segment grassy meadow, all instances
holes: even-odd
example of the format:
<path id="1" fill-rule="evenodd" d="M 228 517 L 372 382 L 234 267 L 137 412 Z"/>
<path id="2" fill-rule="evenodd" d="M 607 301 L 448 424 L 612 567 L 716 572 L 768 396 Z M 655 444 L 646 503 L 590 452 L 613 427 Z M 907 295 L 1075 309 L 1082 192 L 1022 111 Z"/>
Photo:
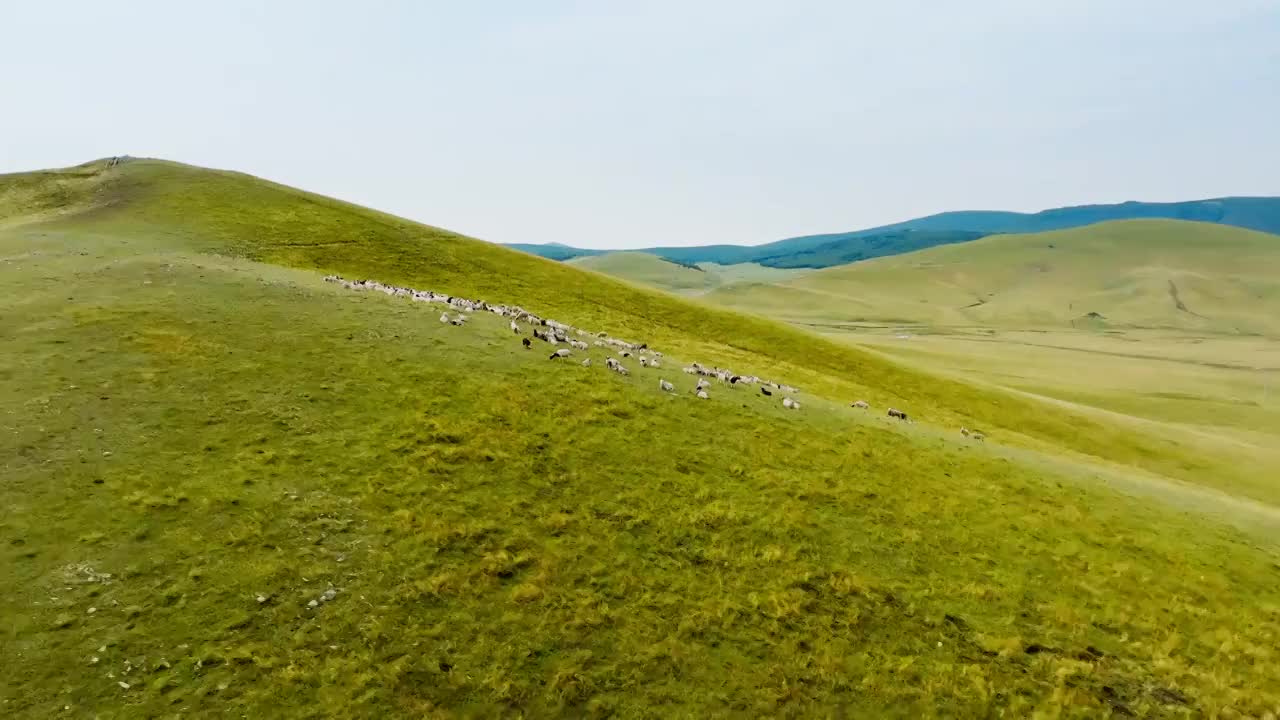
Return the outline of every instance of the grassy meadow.
<path id="1" fill-rule="evenodd" d="M 705 262 L 693 266 L 680 264 L 643 252 L 615 252 L 604 255 L 579 257 L 568 261 L 569 265 L 611 276 L 631 283 L 685 296 L 697 296 L 738 283 L 776 282 L 802 276 L 807 271 L 768 267 L 754 263 L 721 264 Z"/>
<path id="2" fill-rule="evenodd" d="M 1280 711 L 1280 559 L 1273 538 L 1058 471 L 1054 466 L 1126 468 L 1189 484 L 1224 470 L 1216 460 L 1091 408 L 1055 407 L 1021 389 L 950 378 L 916 368 L 937 363 L 875 345 L 870 351 L 773 322 L 694 304 L 537 258 L 242 176 L 147 160 L 0 179 L 0 504 L 0 664 L 0 713 L 13 718 L 238 715 L 252 717 L 1263 717 Z M 552 317 L 648 342 L 669 353 L 665 367 L 612 375 L 593 348 L 594 368 L 524 350 L 501 318 L 477 315 L 465 328 L 440 324 L 438 307 L 347 291 L 319 279 L 327 271 L 525 305 Z M 754 391 L 718 386 L 701 402 L 677 366 L 698 359 L 799 384 L 804 410 L 792 413 Z M 922 420 L 909 426 L 847 407 L 851 397 L 906 406 Z M 988 430 L 988 443 L 961 442 L 959 423 Z M 677 395 L 659 392 L 659 376 L 677 382 Z"/>

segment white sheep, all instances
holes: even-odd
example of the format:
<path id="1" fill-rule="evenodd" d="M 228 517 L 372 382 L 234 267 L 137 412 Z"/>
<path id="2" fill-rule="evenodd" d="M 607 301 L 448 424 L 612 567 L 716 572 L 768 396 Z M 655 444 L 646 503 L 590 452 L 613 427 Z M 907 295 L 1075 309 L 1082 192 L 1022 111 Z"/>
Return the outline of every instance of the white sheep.
<path id="1" fill-rule="evenodd" d="M 783 402 L 784 407 L 789 409 L 800 410 L 800 404 L 789 397 L 784 397 Z"/>
<path id="2" fill-rule="evenodd" d="M 703 390 L 699 390 L 696 394 L 697 397 L 701 399 L 709 399 L 709 395 Z"/>
<path id="3" fill-rule="evenodd" d="M 669 382 L 664 379 L 660 379 L 660 389 L 665 392 L 674 392 L 675 388 L 673 384 Z"/>
<path id="4" fill-rule="evenodd" d="M 583 360 L 582 365 L 584 367 L 590 367 L 591 365 L 591 358 L 587 358 Z"/>

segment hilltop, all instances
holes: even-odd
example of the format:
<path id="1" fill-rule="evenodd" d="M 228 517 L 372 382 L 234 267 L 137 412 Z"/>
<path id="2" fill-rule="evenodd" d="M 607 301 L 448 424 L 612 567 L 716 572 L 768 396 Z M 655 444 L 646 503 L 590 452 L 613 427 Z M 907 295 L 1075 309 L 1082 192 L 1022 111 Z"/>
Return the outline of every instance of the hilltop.
<path id="1" fill-rule="evenodd" d="M 727 245 L 647 248 L 628 252 L 641 252 L 684 263 L 755 264 L 781 268 L 825 268 L 873 258 L 901 254 L 940 245 L 962 243 L 997 234 L 1026 234 L 1082 227 L 1103 222 L 1132 219 L 1166 219 L 1202 222 L 1280 234 L 1280 197 L 1229 197 L 1173 203 L 1131 202 L 1056 208 L 1034 213 L 994 211 L 964 211 L 948 212 L 858 231 L 801 236 L 755 246 Z M 512 245 L 511 247 L 560 261 L 582 255 L 597 255 L 607 251 L 579 249 L 557 244 L 547 245 Z"/>
<path id="2" fill-rule="evenodd" d="M 1232 458 L 1205 455 L 1142 429 L 993 388 L 940 377 L 774 321 L 714 308 L 250 176 L 147 159 L 0 177 L 0 402 L 0 504 L 0 658 L 8 672 L 0 696 L 7 717 L 196 715 L 437 717 L 472 716 L 947 716 L 1262 715 L 1280 704 L 1275 536 L 1220 522 L 1224 498 L 1276 499 L 1232 473 Z M 599 347 L 558 362 L 522 346 L 505 319 L 479 311 L 462 327 L 439 321 L 440 305 L 346 289 L 321 277 L 333 273 L 504 304 L 662 349 L 664 368 L 609 374 Z M 784 380 L 799 387 L 800 412 L 748 388 L 719 383 L 700 401 L 679 368 L 693 360 Z M 889 422 L 880 411 L 891 405 L 909 410 L 918 423 Z M 983 445 L 959 436 L 960 424 L 988 432 Z M 851 398 L 867 398 L 876 414 L 849 408 Z M 1204 501 L 1183 513 L 1175 497 Z M 664 374 L 680 392 L 658 389 Z"/>

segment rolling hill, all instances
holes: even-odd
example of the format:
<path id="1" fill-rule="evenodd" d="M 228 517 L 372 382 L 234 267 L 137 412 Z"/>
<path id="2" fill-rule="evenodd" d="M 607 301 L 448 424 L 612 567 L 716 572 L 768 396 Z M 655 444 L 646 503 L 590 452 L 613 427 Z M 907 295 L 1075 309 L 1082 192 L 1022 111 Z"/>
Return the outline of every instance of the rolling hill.
<path id="1" fill-rule="evenodd" d="M 884 323 L 1020 328 L 1083 327 L 1176 328 L 1226 333 L 1280 335 L 1280 280 L 1271 269 L 1280 266 L 1280 236 L 1205 223 L 1159 220 L 1108 222 L 1071 230 L 1024 235 L 1005 235 L 818 271 L 774 284 L 741 285 L 716 291 L 706 298 L 726 306 L 783 317 L 801 323 Z"/>
<path id="2" fill-rule="evenodd" d="M 1230 197 L 1173 203 L 1126 202 L 1117 204 L 1064 207 L 1033 213 L 990 211 L 966 211 L 948 212 L 854 232 L 801 236 L 756 246 L 721 245 L 686 247 L 659 247 L 635 250 L 684 263 L 712 262 L 722 264 L 751 263 L 780 268 L 824 268 L 872 258 L 905 253 L 939 245 L 961 243 L 996 234 L 1044 232 L 1085 226 L 1103 222 L 1131 219 L 1168 219 L 1204 222 L 1280 234 L 1280 197 Z M 554 260 L 602 252 L 556 245 L 524 245 L 513 247 Z"/>
<path id="3" fill-rule="evenodd" d="M 732 265 L 720 265 L 713 263 L 703 263 L 699 265 L 685 265 L 645 253 L 619 252 L 571 259 L 567 262 L 573 266 L 611 276 L 638 285 L 650 287 L 677 294 L 695 296 L 720 288 L 739 283 L 775 282 L 796 277 L 804 271 L 768 267 L 752 263 L 743 263 Z"/>
<path id="4" fill-rule="evenodd" d="M 1272 541 L 1161 501 L 1185 485 L 1212 496 L 1238 492 L 1229 457 L 1206 456 L 1152 433 L 1010 393 L 934 376 L 770 320 L 729 312 L 242 174 L 143 159 L 0 177 L 0 504 L 0 663 L 6 717 L 209 715 L 264 717 L 732 716 L 1263 715 L 1279 705 L 1277 559 Z M 586 328 L 646 342 L 666 353 L 664 367 L 609 373 L 596 347 L 559 362 L 522 347 L 504 319 L 479 311 L 462 327 L 439 322 L 440 307 L 323 282 L 327 272 L 516 305 Z M 677 368 L 695 360 L 796 383 L 804 410 L 786 412 L 775 397 L 720 383 L 701 401 Z M 920 422 L 897 423 L 847 407 L 857 398 L 907 408 Z M 1099 477 L 1141 478 L 1139 496 L 1113 491 Z M 992 436 L 979 445 L 954 432 L 961 423 Z M 657 388 L 662 375 L 679 383 L 676 395 Z"/>
<path id="5" fill-rule="evenodd" d="M 638 284 L 657 288 L 668 292 L 683 293 L 703 293 L 713 286 L 707 272 L 698 267 L 679 264 L 647 253 L 622 252 L 574 258 L 568 262 L 574 266 L 616 277 Z"/>

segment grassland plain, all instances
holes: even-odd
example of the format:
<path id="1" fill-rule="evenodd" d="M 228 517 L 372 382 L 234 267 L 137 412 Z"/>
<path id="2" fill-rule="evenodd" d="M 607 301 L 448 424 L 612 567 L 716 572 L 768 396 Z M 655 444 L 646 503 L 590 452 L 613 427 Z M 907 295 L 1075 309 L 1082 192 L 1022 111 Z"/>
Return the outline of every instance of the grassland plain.
<path id="1" fill-rule="evenodd" d="M 0 423 L 0 574 L 7 592 L 0 594 L 0 702 L 9 717 L 128 717 L 175 714 L 320 717 L 557 715 L 639 717 L 778 716 L 1262 716 L 1280 711 L 1280 565 L 1270 546 L 1191 514 L 1053 477 L 983 446 L 963 445 L 929 426 L 893 426 L 805 392 L 806 410 L 790 414 L 756 394 L 718 390 L 710 403 L 657 392 L 658 371 L 638 370 L 627 380 L 522 350 L 496 318 L 454 329 L 417 304 L 345 292 L 321 282 L 305 247 L 341 248 L 323 267 L 439 287 L 480 289 L 560 302 L 566 320 L 663 335 L 677 362 L 706 354 L 821 375 L 806 355 L 862 356 L 771 324 L 708 311 L 696 339 L 678 324 L 702 310 L 585 275 L 575 318 L 574 270 L 534 260 L 460 239 L 404 240 L 398 263 L 386 257 L 384 227 L 418 227 L 270 186 L 255 198 L 212 200 L 195 169 L 141 161 L 104 175 L 96 166 L 41 182 L 80 185 L 58 199 L 77 214 L 24 203 L 42 222 L 10 223 L 0 234 Z M 801 354 L 786 361 L 719 334 L 732 321 L 741 333 L 797 343 Z M 984 391 L 937 380 L 957 395 L 926 396 L 931 408 Z M 911 374 L 867 356 L 864 372 Z M 167 218 L 163 202 L 186 199 L 186 215 Z M 499 277 L 474 277 L 479 263 L 491 263 Z M 268 254 L 301 270 L 245 257 Z M 0 199 L 12 221 L 16 192 Z M 459 275 L 430 269 L 437 257 Z M 846 380 L 814 386 L 847 390 Z"/>

